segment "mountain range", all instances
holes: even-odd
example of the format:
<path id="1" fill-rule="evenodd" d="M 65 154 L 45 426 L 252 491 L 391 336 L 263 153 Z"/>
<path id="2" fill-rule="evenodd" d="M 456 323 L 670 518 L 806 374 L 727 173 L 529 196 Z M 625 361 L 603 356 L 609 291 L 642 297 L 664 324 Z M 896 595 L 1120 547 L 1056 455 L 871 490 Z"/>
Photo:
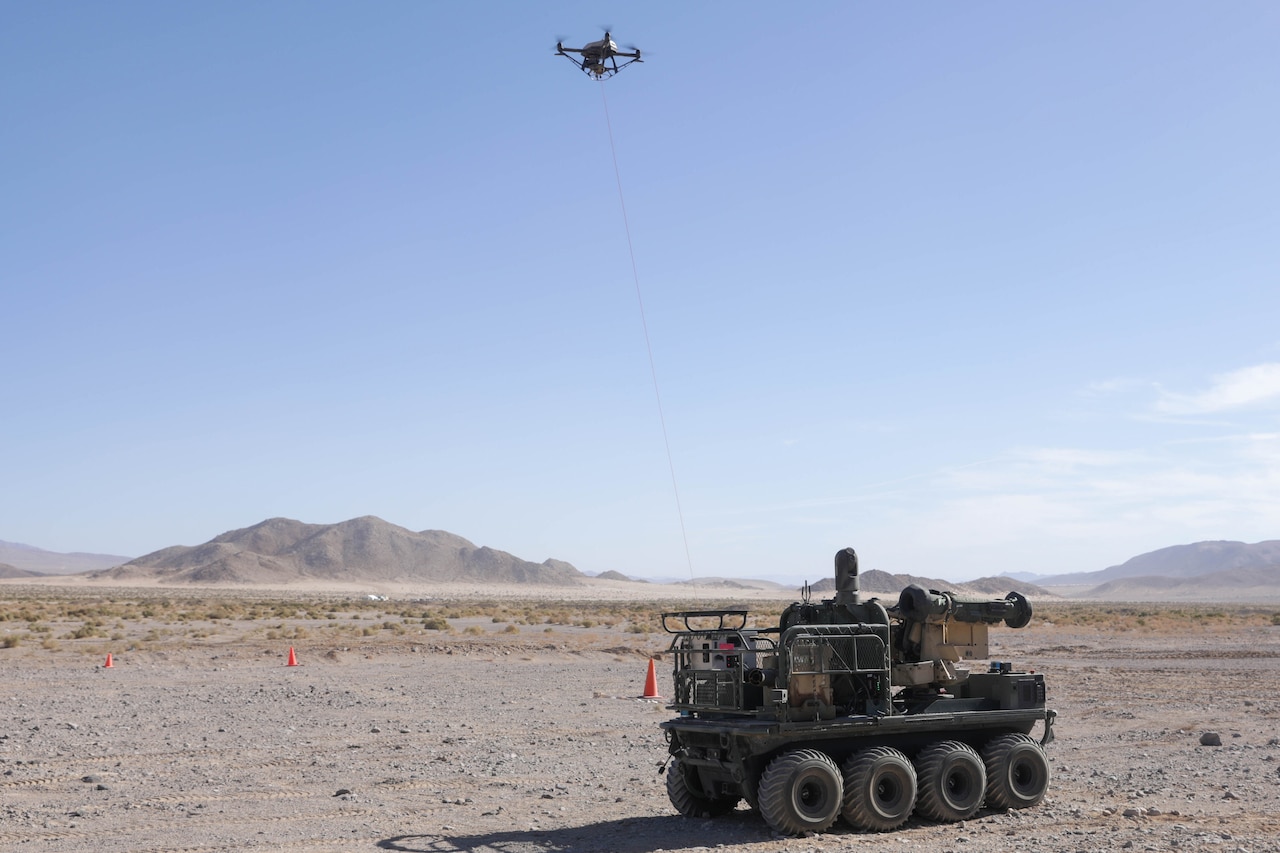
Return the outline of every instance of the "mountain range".
<path id="1" fill-rule="evenodd" d="M 6 563 L 0 563 L 0 579 L 43 577 L 47 575 L 43 573 L 25 569 L 21 569 Z"/>
<path id="2" fill-rule="evenodd" d="M 861 595 L 890 596 L 896 598 L 907 585 L 915 584 L 926 589 L 950 591 L 961 595 L 979 597 L 1004 597 L 1009 591 L 1016 591 L 1033 598 L 1053 597 L 1053 593 L 1036 585 L 1004 576 L 986 577 L 961 583 L 906 574 L 895 574 L 877 570 L 867 570 L 859 573 L 859 587 Z M 835 591 L 835 578 L 828 578 L 811 585 L 813 592 L 828 595 Z"/>
<path id="3" fill-rule="evenodd" d="M 53 574 L 86 574 L 93 580 L 148 580 L 160 583 L 223 584 L 275 584 L 301 581 L 336 582 L 390 581 L 432 583 L 575 585 L 591 582 L 571 564 L 551 558 L 537 564 L 441 530 L 412 531 L 370 515 L 334 524 L 309 524 L 286 518 L 270 518 L 253 526 L 224 533 L 199 546 L 172 546 L 137 558 L 81 553 L 61 554 L 15 543 L 0 542 L 0 579 L 21 579 Z M 1025 573 L 959 582 L 872 570 L 860 573 L 861 591 L 871 595 L 895 595 L 908 583 L 967 595 L 1002 596 L 1012 589 L 1034 598 L 1056 595 L 1070 598 L 1122 601 L 1280 601 L 1280 539 L 1250 544 L 1232 541 L 1208 541 L 1159 549 L 1099 571 L 1043 576 Z M 795 587 L 769 580 L 713 577 L 684 580 L 627 577 L 614 570 L 598 574 L 599 580 L 673 584 L 717 591 L 758 590 L 788 595 Z M 835 584 L 829 577 L 813 585 L 814 594 L 830 594 Z"/>
<path id="4" fill-rule="evenodd" d="M 1223 575 L 1222 580 L 1234 572 L 1248 573 L 1252 570 L 1269 570 L 1280 572 L 1280 540 L 1269 540 L 1251 544 L 1235 541 L 1206 541 L 1163 548 L 1134 557 L 1121 564 L 1096 571 L 1031 577 L 1034 582 L 1046 586 L 1094 586 L 1118 580 L 1145 577 L 1184 579 L 1212 575 Z M 1253 584 L 1252 575 L 1242 574 L 1240 580 Z"/>
<path id="5" fill-rule="evenodd" d="M 1035 583 L 1065 597 L 1098 600 L 1280 602 L 1280 539 L 1254 543 L 1217 540 L 1168 547 L 1146 553 L 1099 571 L 1034 577 Z"/>
<path id="6" fill-rule="evenodd" d="M 0 541 L 0 566 L 41 574 L 75 574 L 107 568 L 126 562 L 130 557 L 116 555 L 83 553 L 58 553 L 19 543 Z M 3 574 L 4 569 L 0 568 L 0 577 L 16 576 Z"/>

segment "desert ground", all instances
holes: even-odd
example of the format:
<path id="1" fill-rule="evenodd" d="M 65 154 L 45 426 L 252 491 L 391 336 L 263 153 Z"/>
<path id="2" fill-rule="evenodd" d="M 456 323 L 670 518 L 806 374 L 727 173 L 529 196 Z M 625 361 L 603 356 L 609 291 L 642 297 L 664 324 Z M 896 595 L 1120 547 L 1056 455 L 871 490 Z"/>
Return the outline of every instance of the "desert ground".
<path id="1" fill-rule="evenodd" d="M 914 820 L 891 834 L 860 833 L 842 825 L 819 837 L 779 838 L 745 804 L 724 818 L 694 821 L 673 813 L 658 768 L 667 755 L 658 722 L 670 714 L 661 701 L 640 699 L 649 658 L 657 655 L 660 693 L 671 689 L 666 637 L 655 618 L 660 610 L 711 606 L 707 600 L 567 599 L 556 590 L 476 595 L 453 590 L 397 594 L 375 602 L 353 592 L 209 590 L 3 584 L 0 592 L 0 848 L 25 851 L 377 850 L 488 853 L 871 850 L 944 851 L 1280 850 L 1280 606 L 1046 604 L 1025 630 L 992 630 L 993 656 L 1046 674 L 1058 739 L 1048 747 L 1053 777 L 1045 803 L 1020 812 L 983 811 L 963 824 L 938 825 Z M 787 602 L 756 599 L 750 607 L 770 622 Z M 1218 733 L 1221 746 L 1201 745 L 1205 732 Z M 291 647 L 300 665 L 285 666 Z"/>

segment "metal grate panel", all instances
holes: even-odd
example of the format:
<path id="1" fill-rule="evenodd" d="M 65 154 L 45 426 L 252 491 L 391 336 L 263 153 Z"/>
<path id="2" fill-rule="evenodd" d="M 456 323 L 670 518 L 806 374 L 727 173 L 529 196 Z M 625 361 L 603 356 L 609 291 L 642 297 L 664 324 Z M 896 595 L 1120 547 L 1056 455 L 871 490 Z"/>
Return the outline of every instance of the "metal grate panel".
<path id="1" fill-rule="evenodd" d="M 792 645 L 791 673 L 808 675 L 883 671 L 888 668 L 888 653 L 885 644 L 877 635 L 812 636 L 797 637 Z"/>

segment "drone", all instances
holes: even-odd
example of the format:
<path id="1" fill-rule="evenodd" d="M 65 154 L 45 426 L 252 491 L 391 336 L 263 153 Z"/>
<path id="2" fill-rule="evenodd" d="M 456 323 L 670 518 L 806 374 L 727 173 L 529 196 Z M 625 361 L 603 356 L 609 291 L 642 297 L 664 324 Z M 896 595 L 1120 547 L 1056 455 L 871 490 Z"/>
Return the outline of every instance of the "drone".
<path id="1" fill-rule="evenodd" d="M 642 62 L 640 49 L 633 46 L 631 51 L 621 51 L 611 37 L 611 33 L 606 31 L 602 40 L 589 43 L 580 49 L 566 48 L 558 41 L 556 45 L 556 54 L 567 58 L 589 76 L 593 76 L 597 79 L 604 79 L 612 76 L 632 63 Z M 618 56 L 628 60 L 619 65 L 617 61 Z M 579 54 L 582 59 L 577 59 L 569 54 Z"/>

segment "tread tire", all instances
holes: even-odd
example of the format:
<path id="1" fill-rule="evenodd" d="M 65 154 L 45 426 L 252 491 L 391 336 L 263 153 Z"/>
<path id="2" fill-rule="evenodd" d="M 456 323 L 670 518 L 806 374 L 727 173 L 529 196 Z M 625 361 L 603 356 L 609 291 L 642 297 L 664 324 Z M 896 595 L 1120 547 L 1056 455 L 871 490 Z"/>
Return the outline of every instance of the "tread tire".
<path id="1" fill-rule="evenodd" d="M 875 831 L 886 831 L 898 828 L 909 818 L 916 804 L 917 792 L 917 777 L 915 768 L 905 754 L 891 747 L 875 747 L 851 754 L 843 765 L 844 793 L 842 815 L 847 822 L 856 828 Z"/>
<path id="2" fill-rule="evenodd" d="M 920 751 L 915 762 L 918 779 L 918 790 L 916 812 L 925 819 L 942 822 L 954 822 L 971 818 L 982 805 L 987 785 L 986 769 L 983 760 L 973 748 L 960 741 L 943 741 L 931 744 Z"/>
<path id="3" fill-rule="evenodd" d="M 998 809 L 1031 807 L 1042 801 L 1048 788 L 1051 774 L 1047 758 L 1041 745 L 1030 736 L 1023 734 L 1007 734 L 992 739 L 983 749 L 983 757 L 987 775 L 986 798 L 989 807 Z"/>
<path id="4" fill-rule="evenodd" d="M 669 799 L 676 811 L 683 816 L 693 818 L 712 818 L 726 814 L 736 807 L 738 799 L 729 797 L 710 799 L 700 792 L 696 792 L 690 788 L 684 766 L 677 758 L 667 769 L 666 778 L 666 786 Z"/>
<path id="5" fill-rule="evenodd" d="M 843 804 L 843 778 L 839 769 L 831 758 L 818 750 L 802 749 L 785 753 L 773 759 L 762 774 L 758 790 L 758 797 L 761 814 L 772 829 L 783 835 L 798 835 L 808 832 L 820 833 L 829 828 L 840 814 Z"/>

